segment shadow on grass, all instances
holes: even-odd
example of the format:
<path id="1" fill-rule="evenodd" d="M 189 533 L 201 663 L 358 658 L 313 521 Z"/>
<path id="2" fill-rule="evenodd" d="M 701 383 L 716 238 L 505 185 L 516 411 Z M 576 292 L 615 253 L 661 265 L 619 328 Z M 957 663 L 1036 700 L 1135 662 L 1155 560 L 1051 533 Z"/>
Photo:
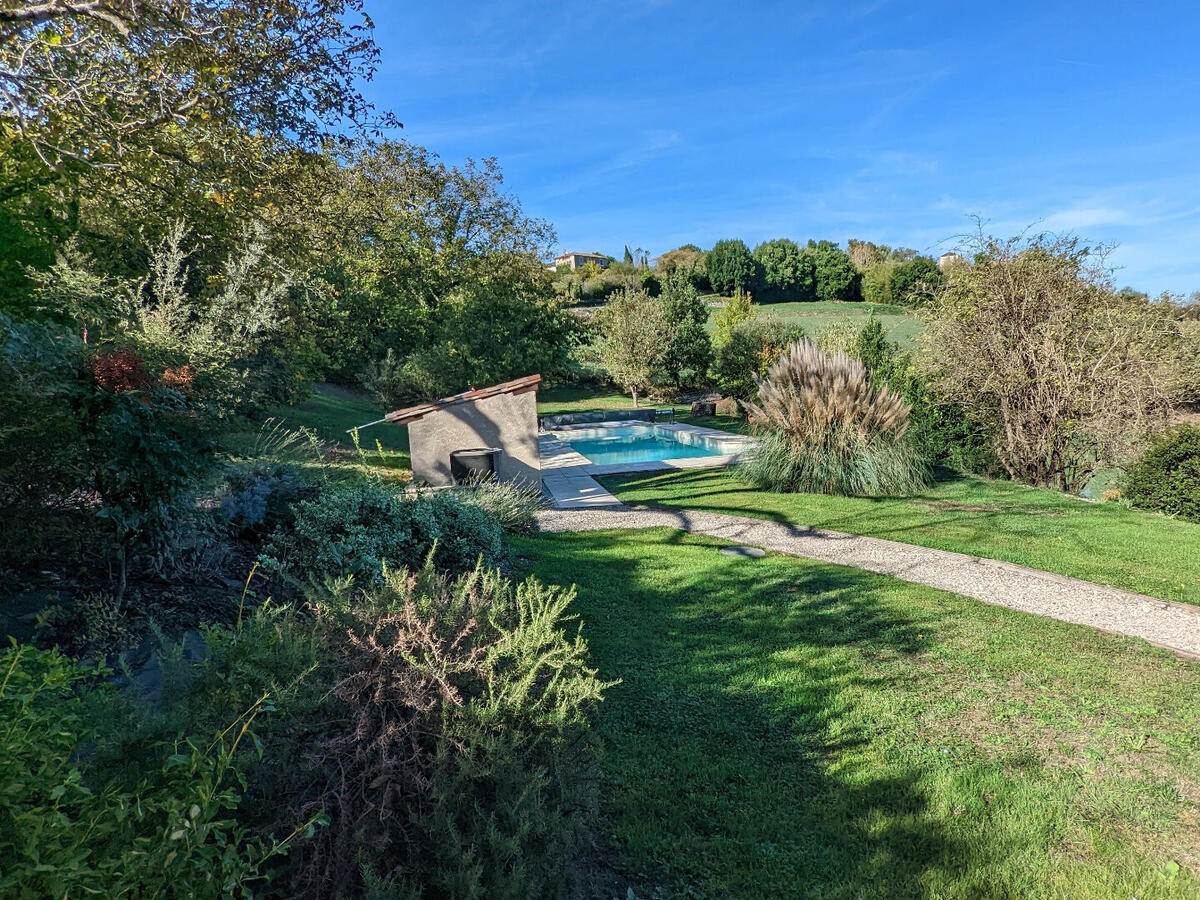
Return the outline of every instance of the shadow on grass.
<path id="1" fill-rule="evenodd" d="M 605 814 L 618 857 L 617 872 L 638 889 L 723 896 L 905 897 L 927 895 L 931 872 L 943 883 L 954 878 L 965 855 L 929 812 L 918 767 L 871 771 L 854 761 L 871 737 L 854 714 L 856 696 L 888 688 L 887 663 L 902 660 L 922 645 L 921 624 L 906 620 L 878 594 L 884 583 L 826 567 L 802 566 L 783 560 L 736 561 L 718 554 L 715 542 L 665 533 L 597 533 L 541 536 L 519 544 L 540 578 L 579 585 L 578 607 L 595 662 L 603 677 L 623 679 L 602 705 L 597 726 L 605 747 Z"/>
<path id="2" fill-rule="evenodd" d="M 986 507 L 968 504 L 957 504 L 933 493 L 939 488 L 971 483 L 973 477 L 939 467 L 929 490 L 912 495 L 844 497 L 806 494 L 771 494 L 737 479 L 732 472 L 700 471 L 603 477 L 599 480 L 621 500 L 662 510 L 696 510 L 770 521 L 788 527 L 795 533 L 811 533 L 817 528 L 928 546 L 928 540 L 906 540 L 906 536 L 917 534 L 927 536 L 943 526 L 973 526 L 983 530 L 999 522 L 1030 517 L 1030 511 L 1023 507 Z M 847 507 L 834 515 L 828 508 L 811 511 L 818 524 L 797 523 L 807 499 L 819 504 L 841 499 Z M 758 499 L 765 496 L 784 499 L 794 497 L 798 507 L 795 511 L 765 508 Z M 640 500 L 629 497 L 634 492 L 654 492 Z M 912 517 L 919 509 L 921 513 L 915 522 Z"/>

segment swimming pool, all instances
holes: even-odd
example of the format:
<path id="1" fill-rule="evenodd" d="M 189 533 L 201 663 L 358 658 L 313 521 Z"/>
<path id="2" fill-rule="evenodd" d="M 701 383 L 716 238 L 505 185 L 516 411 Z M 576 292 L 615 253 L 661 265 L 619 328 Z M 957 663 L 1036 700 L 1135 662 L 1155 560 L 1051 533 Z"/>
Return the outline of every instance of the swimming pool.
<path id="1" fill-rule="evenodd" d="M 731 451 L 719 442 L 706 437 L 650 425 L 642 426 L 613 426 L 598 428 L 582 428 L 560 431 L 559 437 L 595 465 L 607 465 L 726 455 Z"/>

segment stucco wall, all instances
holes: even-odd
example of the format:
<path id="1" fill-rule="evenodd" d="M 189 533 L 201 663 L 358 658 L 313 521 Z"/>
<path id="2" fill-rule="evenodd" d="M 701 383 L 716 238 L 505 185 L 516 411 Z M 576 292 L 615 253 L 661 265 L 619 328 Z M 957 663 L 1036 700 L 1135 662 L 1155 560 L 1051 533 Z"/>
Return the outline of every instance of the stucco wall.
<path id="1" fill-rule="evenodd" d="M 408 425 L 414 481 L 435 485 L 451 484 L 450 453 L 456 450 L 498 446 L 497 475 L 500 480 L 518 480 L 537 485 L 542 484 L 537 435 L 536 391 L 530 390 L 520 394 L 503 394 L 474 401 L 460 403 L 431 413 Z"/>

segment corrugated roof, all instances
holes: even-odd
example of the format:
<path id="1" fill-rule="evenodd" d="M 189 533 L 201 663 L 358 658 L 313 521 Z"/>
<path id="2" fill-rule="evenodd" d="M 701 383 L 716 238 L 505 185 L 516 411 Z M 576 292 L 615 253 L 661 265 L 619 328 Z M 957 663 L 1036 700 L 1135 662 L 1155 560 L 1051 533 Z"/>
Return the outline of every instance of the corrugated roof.
<path id="1" fill-rule="evenodd" d="M 539 373 L 480 389 L 473 389 L 445 398 L 416 405 L 385 414 L 384 421 L 394 424 L 406 424 L 418 420 L 431 413 L 463 403 L 475 401 L 503 394 L 520 394 L 536 389 L 542 378 Z"/>

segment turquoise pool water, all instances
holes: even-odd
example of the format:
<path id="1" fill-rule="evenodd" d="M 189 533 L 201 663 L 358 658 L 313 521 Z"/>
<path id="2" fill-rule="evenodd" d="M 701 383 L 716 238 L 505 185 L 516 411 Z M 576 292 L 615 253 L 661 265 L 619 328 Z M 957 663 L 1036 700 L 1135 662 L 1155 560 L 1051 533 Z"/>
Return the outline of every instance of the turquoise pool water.
<path id="1" fill-rule="evenodd" d="M 574 439 L 570 437 L 563 438 L 571 447 L 595 464 L 601 465 L 721 455 L 727 451 L 697 443 L 684 443 L 673 439 L 667 434 L 629 428 L 613 428 L 612 433 L 601 437 L 594 436 L 598 429 L 588 429 L 588 434 Z"/>

